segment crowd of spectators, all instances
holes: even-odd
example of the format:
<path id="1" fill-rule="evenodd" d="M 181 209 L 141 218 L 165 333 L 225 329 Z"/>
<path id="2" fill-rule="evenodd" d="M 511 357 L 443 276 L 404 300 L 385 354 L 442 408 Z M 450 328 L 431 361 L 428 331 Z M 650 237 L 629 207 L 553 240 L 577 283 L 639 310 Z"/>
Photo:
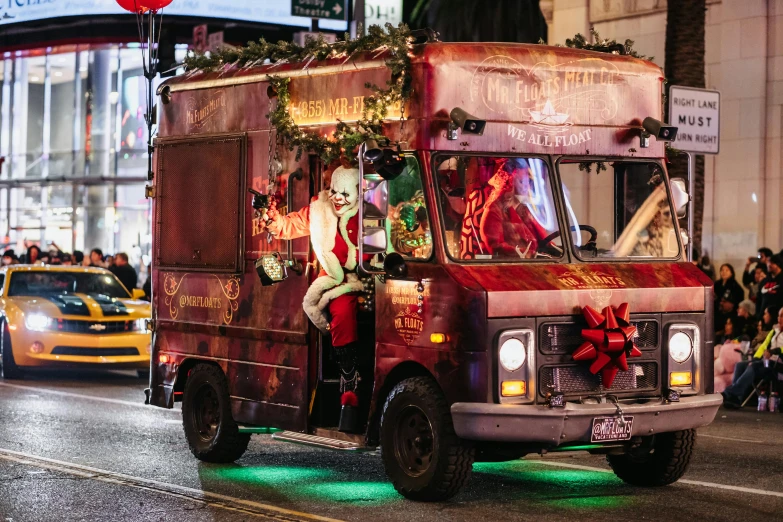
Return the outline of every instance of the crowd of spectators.
<path id="1" fill-rule="evenodd" d="M 112 272 L 129 291 L 139 287 L 139 279 L 137 271 L 131 264 L 127 253 L 121 252 L 111 255 L 105 255 L 100 248 L 93 248 L 86 257 L 82 251 L 75 251 L 71 253 L 64 252 L 53 242 L 50 248 L 44 252 L 36 245 L 30 245 L 25 253 L 17 255 L 14 249 L 7 249 L 2 256 L 3 266 L 18 264 L 45 265 L 74 266 L 96 267 L 105 268 Z M 148 276 L 142 287 L 148 301 L 150 294 L 150 280 Z"/>
<path id="2" fill-rule="evenodd" d="M 738 281 L 733 265 L 722 264 L 716 280 L 714 268 L 706 255 L 695 263 L 700 269 L 714 279 L 715 357 L 715 378 L 716 390 L 723 393 L 725 407 L 738 407 L 753 390 L 754 384 L 761 379 L 777 381 L 778 373 L 783 373 L 783 361 L 779 361 L 783 344 L 783 251 L 775 255 L 767 246 L 758 249 L 757 256 L 748 258 L 741 276 L 741 285 Z"/>

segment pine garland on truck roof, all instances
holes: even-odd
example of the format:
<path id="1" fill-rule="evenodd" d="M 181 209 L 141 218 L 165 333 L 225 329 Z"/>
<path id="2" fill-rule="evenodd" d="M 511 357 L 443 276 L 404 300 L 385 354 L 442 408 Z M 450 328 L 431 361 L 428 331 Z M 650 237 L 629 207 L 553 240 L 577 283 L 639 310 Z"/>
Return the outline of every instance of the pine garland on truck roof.
<path id="1" fill-rule="evenodd" d="M 277 104 L 268 116 L 277 133 L 278 139 L 291 150 L 297 149 L 297 160 L 304 152 L 318 154 L 327 165 L 344 154 L 353 158 L 355 148 L 370 138 L 380 142 L 389 141 L 383 134 L 382 124 L 390 107 L 399 102 L 403 108 L 411 96 L 411 62 L 410 51 L 413 41 L 410 30 L 405 23 L 395 27 L 387 23 L 384 29 L 376 25 L 369 27 L 367 35 L 352 39 L 346 34 L 346 39 L 330 44 L 321 37 L 307 38 L 304 46 L 282 41 L 275 43 L 268 42 L 263 38 L 242 48 L 222 47 L 208 54 L 194 54 L 187 56 L 184 62 L 186 70 L 212 72 L 228 66 L 243 68 L 258 67 L 288 63 L 304 63 L 308 65 L 312 62 L 333 59 L 349 60 L 359 53 L 367 52 L 385 55 L 385 63 L 391 73 L 391 77 L 384 88 L 370 83 L 365 86 L 374 93 L 365 98 L 362 116 L 353 126 L 338 120 L 336 129 L 329 138 L 315 131 L 300 129 L 289 112 L 290 98 L 288 87 L 291 78 L 280 76 L 270 76 L 269 81 L 277 96 Z"/>

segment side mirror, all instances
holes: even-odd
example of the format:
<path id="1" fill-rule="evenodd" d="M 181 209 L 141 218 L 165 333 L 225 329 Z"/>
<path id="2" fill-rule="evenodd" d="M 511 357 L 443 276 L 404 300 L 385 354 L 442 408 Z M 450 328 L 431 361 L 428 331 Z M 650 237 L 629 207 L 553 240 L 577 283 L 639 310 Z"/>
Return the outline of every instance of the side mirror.
<path id="1" fill-rule="evenodd" d="M 686 218 L 688 205 L 690 197 L 687 191 L 687 186 L 685 180 L 678 178 L 670 179 L 670 187 L 675 211 L 678 218 Z"/>
<path id="2" fill-rule="evenodd" d="M 364 229 L 362 249 L 364 254 L 373 255 L 386 252 L 388 243 L 387 232 L 385 228 L 379 227 L 367 227 Z"/>
<path id="3" fill-rule="evenodd" d="M 282 258 L 279 252 L 263 255 L 255 263 L 256 270 L 263 286 L 269 286 L 282 281 L 288 277 L 287 268 L 287 264 Z"/>
<path id="4" fill-rule="evenodd" d="M 407 277 L 408 269 L 407 265 L 403 257 L 397 253 L 391 253 L 386 256 L 383 263 L 384 270 L 387 276 L 393 279 L 402 279 Z"/>
<path id="5" fill-rule="evenodd" d="M 142 289 L 136 288 L 131 289 L 132 299 L 136 300 L 140 300 L 144 298 L 146 294 L 144 290 Z"/>
<path id="6" fill-rule="evenodd" d="M 377 220 L 387 218 L 388 200 L 388 183 L 384 180 L 380 180 L 366 177 L 364 181 L 365 188 L 364 195 L 363 218 Z"/>

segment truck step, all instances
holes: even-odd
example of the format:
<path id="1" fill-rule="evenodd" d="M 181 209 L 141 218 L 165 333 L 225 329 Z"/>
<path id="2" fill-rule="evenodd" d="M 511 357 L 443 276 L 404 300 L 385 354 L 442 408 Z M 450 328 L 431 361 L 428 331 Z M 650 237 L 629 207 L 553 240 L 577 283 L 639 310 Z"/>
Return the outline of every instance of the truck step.
<path id="1" fill-rule="evenodd" d="M 283 431 L 272 434 L 272 438 L 276 440 L 327 449 L 346 451 L 374 451 L 375 447 L 369 447 L 361 443 L 320 436 L 289 431 Z"/>

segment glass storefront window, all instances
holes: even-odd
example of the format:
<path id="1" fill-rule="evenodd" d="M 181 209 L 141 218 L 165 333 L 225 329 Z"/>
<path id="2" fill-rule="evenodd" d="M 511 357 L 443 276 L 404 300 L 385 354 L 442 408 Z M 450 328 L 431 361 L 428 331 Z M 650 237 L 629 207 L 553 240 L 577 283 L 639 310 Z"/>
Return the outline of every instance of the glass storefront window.
<path id="1" fill-rule="evenodd" d="M 5 159 L 0 174 L 0 244 L 14 246 L 21 254 L 31 242 L 39 243 L 45 251 L 53 242 L 64 251 L 83 250 L 98 247 L 109 253 L 124 251 L 139 260 L 150 252 L 150 202 L 144 198 L 147 169 L 147 129 L 144 117 L 147 107 L 147 85 L 143 76 L 142 57 L 138 44 L 123 45 L 69 46 L 6 53 L 0 60 L 0 155 Z M 123 178 L 120 184 L 112 178 Z"/>

